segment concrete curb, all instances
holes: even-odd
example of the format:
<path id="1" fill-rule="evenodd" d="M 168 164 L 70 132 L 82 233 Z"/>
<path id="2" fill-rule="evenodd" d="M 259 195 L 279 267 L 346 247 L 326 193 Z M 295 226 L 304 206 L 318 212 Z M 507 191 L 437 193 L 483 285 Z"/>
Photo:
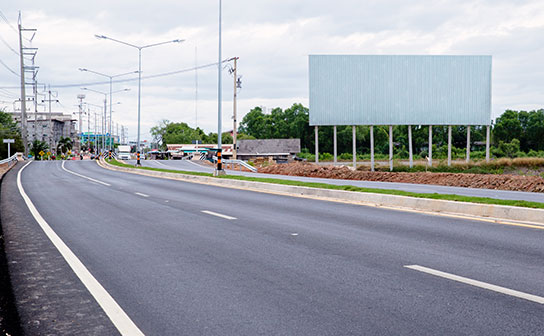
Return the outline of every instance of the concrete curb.
<path id="1" fill-rule="evenodd" d="M 284 185 L 269 183 L 238 180 L 222 179 L 210 177 L 144 170 L 114 166 L 100 159 L 98 163 L 102 168 L 118 171 L 154 177 L 214 185 L 216 186 L 280 194 L 299 197 L 315 198 L 325 200 L 355 203 L 366 205 L 393 208 L 400 210 L 414 210 L 427 212 L 484 218 L 490 221 L 510 221 L 544 225 L 544 209 L 536 209 L 508 206 L 428 199 L 393 195 L 336 190 Z"/>

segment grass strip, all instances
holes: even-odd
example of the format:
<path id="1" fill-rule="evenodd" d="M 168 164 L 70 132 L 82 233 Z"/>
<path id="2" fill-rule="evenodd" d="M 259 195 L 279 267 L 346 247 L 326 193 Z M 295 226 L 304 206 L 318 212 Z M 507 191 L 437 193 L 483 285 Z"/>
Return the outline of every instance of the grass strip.
<path id="1" fill-rule="evenodd" d="M 425 193 L 419 193 L 395 190 L 359 187 L 350 185 L 335 185 L 323 183 L 309 182 L 290 180 L 233 175 L 224 175 L 217 178 L 259 182 L 295 186 L 326 189 L 360 192 L 383 194 L 414 197 L 421 198 L 485 204 L 489 204 L 522 207 L 529 208 L 544 209 L 544 203 L 520 200 L 506 200 L 483 197 L 476 197 L 451 194 Z M 144 167 L 137 167 L 120 162 L 112 159 L 106 161 L 110 164 L 121 167 L 139 169 L 182 174 L 204 176 L 212 177 L 213 175 L 209 173 L 194 172 Z"/>

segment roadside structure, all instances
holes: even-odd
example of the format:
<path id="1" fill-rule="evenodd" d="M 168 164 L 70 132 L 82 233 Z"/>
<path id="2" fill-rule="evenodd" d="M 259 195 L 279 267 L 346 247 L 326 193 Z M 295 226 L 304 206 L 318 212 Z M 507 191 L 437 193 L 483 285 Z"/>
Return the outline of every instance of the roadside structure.
<path id="1" fill-rule="evenodd" d="M 258 158 L 265 158 L 277 161 L 285 161 L 293 159 L 301 150 L 300 139 L 254 139 L 252 140 L 238 140 L 237 147 L 237 158 L 240 160 L 246 160 Z M 167 154 L 174 159 L 179 159 L 190 156 L 196 160 L 207 154 L 216 154 L 216 149 L 215 144 L 167 144 Z M 222 144 L 222 154 L 225 159 L 233 158 L 234 152 L 233 144 Z"/>
<path id="2" fill-rule="evenodd" d="M 48 113 L 50 112 L 26 112 L 27 133 L 29 142 L 36 140 L 44 141 L 51 145 L 54 149 L 62 137 L 71 139 L 75 144 L 75 141 L 78 137 L 78 133 L 76 127 L 76 119 L 69 114 L 65 114 L 58 112 Z M 8 112 L 17 124 L 21 123 L 21 112 Z"/>
<path id="3" fill-rule="evenodd" d="M 300 153 L 301 150 L 300 139 L 257 139 L 255 140 L 238 140 L 238 151 L 237 155 L 238 159 L 245 160 L 261 157 L 265 157 L 277 161 L 285 161 L 294 158 L 296 154 Z"/>
<path id="4" fill-rule="evenodd" d="M 353 166 L 356 167 L 356 125 L 370 125 L 371 170 L 374 170 L 374 125 L 389 125 L 389 167 L 393 170 L 393 125 L 408 125 L 409 163 L 413 166 L 412 125 L 427 125 L 429 130 L 428 161 L 432 166 L 432 126 L 448 126 L 448 165 L 451 165 L 452 125 L 467 125 L 467 141 L 466 160 L 470 161 L 470 134 L 471 126 L 486 125 L 486 161 L 489 161 L 489 153 L 491 114 L 491 72 L 492 60 L 491 56 L 440 56 L 362 55 L 309 55 L 309 64 L 310 108 L 309 113 L 310 125 L 315 127 L 315 151 L 316 163 L 319 159 L 318 126 L 333 126 L 334 163 L 337 161 L 336 130 L 337 125 L 351 125 L 353 140 Z"/>

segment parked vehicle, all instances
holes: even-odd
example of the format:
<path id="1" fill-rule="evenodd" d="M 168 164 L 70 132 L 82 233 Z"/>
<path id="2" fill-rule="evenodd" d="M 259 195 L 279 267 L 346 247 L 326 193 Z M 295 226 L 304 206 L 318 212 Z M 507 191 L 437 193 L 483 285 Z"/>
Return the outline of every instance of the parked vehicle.
<path id="1" fill-rule="evenodd" d="M 131 150 L 130 146 L 126 145 L 121 145 L 117 147 L 118 151 L 118 156 L 117 154 L 118 159 L 123 160 L 130 160 L 131 158 L 132 157 L 130 152 Z"/>

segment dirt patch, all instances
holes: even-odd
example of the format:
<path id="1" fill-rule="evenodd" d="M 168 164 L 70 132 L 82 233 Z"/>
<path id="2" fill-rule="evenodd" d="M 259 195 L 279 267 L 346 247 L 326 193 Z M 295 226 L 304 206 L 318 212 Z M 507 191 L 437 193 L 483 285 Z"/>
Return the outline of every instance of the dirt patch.
<path id="1" fill-rule="evenodd" d="M 277 164 L 258 169 L 260 173 L 276 174 L 337 179 L 373 181 L 440 185 L 447 186 L 479 188 L 515 191 L 538 192 L 544 192 L 544 178 L 537 176 L 482 174 L 448 173 L 426 173 L 384 172 L 354 171 L 344 166 L 322 166 L 311 163 L 304 163 Z"/>

